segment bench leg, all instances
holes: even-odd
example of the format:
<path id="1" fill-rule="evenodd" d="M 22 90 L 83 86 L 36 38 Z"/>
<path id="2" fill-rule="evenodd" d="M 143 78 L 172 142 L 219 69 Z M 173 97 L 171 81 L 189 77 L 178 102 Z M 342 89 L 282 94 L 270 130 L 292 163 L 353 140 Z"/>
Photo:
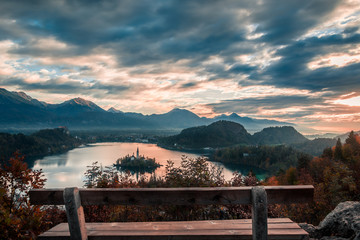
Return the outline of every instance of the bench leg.
<path id="1" fill-rule="evenodd" d="M 260 187 L 258 186 L 252 188 L 252 230 L 253 240 L 267 240 L 268 238 L 267 212 L 267 195 L 265 190 L 264 187 Z"/>
<path id="2" fill-rule="evenodd" d="M 87 234 L 85 224 L 85 220 L 83 208 L 81 205 L 81 201 L 79 192 L 78 188 L 74 187 L 76 188 L 65 188 L 63 195 L 65 204 L 66 211 L 68 222 L 70 234 L 70 239 L 73 240 L 87 240 Z"/>

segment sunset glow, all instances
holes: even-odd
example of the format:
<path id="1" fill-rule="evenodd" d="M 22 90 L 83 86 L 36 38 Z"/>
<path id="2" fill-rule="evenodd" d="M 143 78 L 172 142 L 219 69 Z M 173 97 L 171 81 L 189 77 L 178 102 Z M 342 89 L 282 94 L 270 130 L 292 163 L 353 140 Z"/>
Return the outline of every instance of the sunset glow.
<path id="1" fill-rule="evenodd" d="M 340 104 L 351 106 L 360 106 L 360 96 L 357 97 L 349 98 L 348 99 L 336 100 L 335 103 Z"/>

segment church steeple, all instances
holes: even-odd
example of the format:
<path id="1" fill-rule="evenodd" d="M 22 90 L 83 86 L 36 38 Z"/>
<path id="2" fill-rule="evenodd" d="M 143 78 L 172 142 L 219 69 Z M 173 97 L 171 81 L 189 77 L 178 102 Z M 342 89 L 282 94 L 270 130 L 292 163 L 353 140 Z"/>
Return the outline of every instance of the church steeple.
<path id="1" fill-rule="evenodd" d="M 137 153 L 136 158 L 139 159 L 139 148 L 137 146 Z"/>

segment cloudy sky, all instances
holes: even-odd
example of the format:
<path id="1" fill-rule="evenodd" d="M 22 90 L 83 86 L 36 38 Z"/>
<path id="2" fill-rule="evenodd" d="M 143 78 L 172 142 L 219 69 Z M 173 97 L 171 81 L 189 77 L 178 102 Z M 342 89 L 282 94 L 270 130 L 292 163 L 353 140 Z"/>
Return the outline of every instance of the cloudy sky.
<path id="1" fill-rule="evenodd" d="M 0 87 L 13 91 L 23 91 L 34 98 L 51 103 L 58 103 L 76 97 L 81 97 L 94 102 L 105 109 L 112 107 L 123 111 L 140 112 L 146 114 L 167 112 L 176 107 L 188 109 L 201 116 L 209 117 L 221 114 L 234 112 L 242 116 L 272 119 L 296 123 L 299 128 L 321 132 L 341 132 L 353 129 L 360 130 L 360 0 L 242 0 L 176 0 L 70 1 L 61 0 L 51 1 L 43 0 L 21 1 L 1 0 L 0 5 Z"/>

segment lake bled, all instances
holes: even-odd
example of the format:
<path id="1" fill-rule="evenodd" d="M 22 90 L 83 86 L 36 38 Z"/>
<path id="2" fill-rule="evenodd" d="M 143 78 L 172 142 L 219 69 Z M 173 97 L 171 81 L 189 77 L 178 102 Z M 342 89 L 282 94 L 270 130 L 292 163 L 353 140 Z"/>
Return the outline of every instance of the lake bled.
<path id="1" fill-rule="evenodd" d="M 162 166 L 155 171 L 155 176 L 165 176 L 165 167 L 167 163 L 167 159 L 173 161 L 175 166 L 179 166 L 181 162 L 181 158 L 184 154 L 189 157 L 194 158 L 201 156 L 200 154 L 191 153 L 187 153 L 165 149 L 160 147 L 155 144 L 135 143 L 111 142 L 109 143 L 97 143 L 79 147 L 62 154 L 48 156 L 35 161 L 33 169 L 36 170 L 42 169 L 47 180 L 45 187 L 48 188 L 79 187 L 83 187 L 85 178 L 84 179 L 84 174 L 88 166 L 95 162 L 99 162 L 103 167 L 107 166 L 111 166 L 115 163 L 117 159 L 129 155 L 136 154 L 137 147 L 139 148 L 140 154 L 146 157 L 155 158 Z M 246 175 L 252 168 L 259 178 L 264 178 L 266 172 L 252 167 L 225 166 L 221 163 L 209 162 L 211 164 L 223 168 L 223 173 L 226 180 L 230 180 L 233 176 L 233 171 L 238 171 Z"/>

